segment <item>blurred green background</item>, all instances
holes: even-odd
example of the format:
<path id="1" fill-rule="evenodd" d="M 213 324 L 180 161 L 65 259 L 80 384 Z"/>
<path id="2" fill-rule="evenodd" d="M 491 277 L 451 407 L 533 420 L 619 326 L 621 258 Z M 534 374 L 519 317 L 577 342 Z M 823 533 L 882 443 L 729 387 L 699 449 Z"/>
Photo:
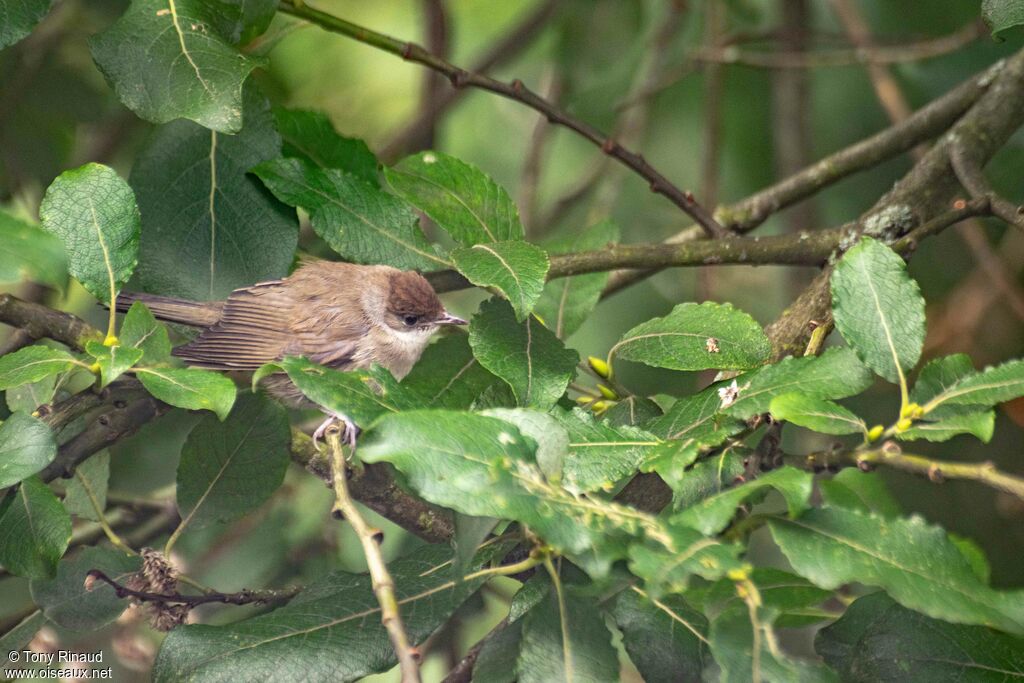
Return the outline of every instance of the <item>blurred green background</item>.
<path id="1" fill-rule="evenodd" d="M 519 39 L 490 74 L 505 80 L 518 77 L 581 119 L 618 135 L 678 185 L 709 205 L 735 202 L 804 165 L 890 125 L 863 64 L 784 70 L 715 63 L 697 55 L 851 50 L 843 25 L 826 0 L 563 0 L 557 3 L 480 0 L 392 0 L 385 2 L 321 0 L 314 5 L 351 21 L 443 51 L 456 65 L 472 66 L 525 19 L 552 5 L 538 29 Z M 572 233 L 607 216 L 619 224 L 624 243 L 661 240 L 690 224 L 682 213 L 570 131 L 553 128 L 520 104 L 480 91 L 467 91 L 439 117 L 436 127 L 410 141 L 403 132 L 429 103 L 450 89 L 420 67 L 356 42 L 278 16 L 267 35 L 249 49 L 269 54 L 269 67 L 254 74 L 259 87 L 278 105 L 324 111 L 341 134 L 362 138 L 388 163 L 423 145 L 453 154 L 490 174 L 518 200 L 531 240 Z M 91 60 L 86 39 L 115 20 L 127 3 L 111 0 L 64 0 L 28 39 L 0 53 L 0 205 L 34 219 L 42 193 L 57 173 L 92 160 L 108 163 L 126 176 L 151 127 L 123 108 Z M 988 219 L 923 243 L 910 268 L 928 301 L 927 357 L 967 351 L 979 367 L 1024 354 L 1024 237 Z M 262 511 L 233 525 L 188 534 L 179 547 L 192 575 L 223 590 L 305 580 L 333 568 L 360 569 L 361 556 L 347 528 L 324 522 L 330 493 L 304 473 L 292 472 L 287 484 Z M 588 323 L 568 340 L 583 355 L 603 356 L 623 331 L 684 301 L 710 299 L 733 302 L 765 325 L 775 319 L 814 273 L 810 269 L 723 267 L 665 271 L 602 302 Z M 1024 509 L 1010 498 L 967 482 L 935 484 L 887 471 L 881 473 L 908 512 L 916 512 L 978 542 L 991 560 L 993 585 L 1024 587 L 1019 551 L 1024 545 Z M 879 45 L 910 48 L 924 41 L 970 31 L 979 18 L 979 0 L 858 0 L 853 2 Z M 166 499 L 174 479 L 177 449 L 195 418 L 175 413 L 113 448 L 112 493 Z M 906 155 L 843 181 L 766 223 L 757 234 L 832 227 L 858 217 L 911 166 Z M 893 63 L 889 69 L 912 107 L 919 107 L 1024 44 L 1012 31 L 1000 43 L 982 31 L 948 55 Z M 994 439 L 986 446 L 968 437 L 917 449 L 938 459 L 993 460 L 1004 470 L 1024 474 L 1024 404 L 1000 409 Z M 462 634 L 440 634 L 429 649 L 440 659 L 427 665 L 427 679 L 501 617 L 502 595 L 487 592 Z M 686 394 L 710 378 L 620 362 L 619 380 L 638 393 Z M 1024 138 L 1019 133 L 989 165 L 988 176 L 998 192 L 1017 203 L 1024 201 Z M 16 282 L 1 289 L 63 308 L 102 325 L 103 311 L 76 285 L 65 294 Z M 154 643 L 123 624 L 112 629 L 122 664 L 138 661 L 143 672 Z M 881 420 L 899 404 L 894 387 L 879 385 L 856 401 L 855 410 Z M 0 621 L 29 606 L 25 581 L 4 578 L 0 583 Z M 481 296 L 462 292 L 446 297 L 452 310 L 469 316 Z M 418 542 L 389 527 L 385 547 L 395 554 Z M 444 40 L 431 31 L 431 11 L 444 9 Z M 299 244 L 314 253 L 321 247 L 306 229 Z M 565 198 L 582 186 L 590 189 L 565 209 Z M 826 445 L 793 442 L 794 451 Z M 88 636 L 99 644 L 112 637 L 106 633 Z M 805 23 L 791 22 L 794 11 L 803 11 Z M 1006 288 L 993 284 L 1001 271 Z"/>

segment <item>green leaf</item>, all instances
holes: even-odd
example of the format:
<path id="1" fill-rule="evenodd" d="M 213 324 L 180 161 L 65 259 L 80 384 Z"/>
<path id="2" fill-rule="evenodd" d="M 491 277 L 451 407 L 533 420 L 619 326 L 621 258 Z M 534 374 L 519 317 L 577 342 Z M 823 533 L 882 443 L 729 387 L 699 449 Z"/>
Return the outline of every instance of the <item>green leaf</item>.
<path id="1" fill-rule="evenodd" d="M 397 662 L 379 615 L 380 610 L 368 575 L 334 572 L 316 581 L 285 606 L 271 612 L 225 626 L 188 625 L 175 629 L 165 640 L 155 663 L 154 682 L 193 680 L 232 682 L 242 680 L 302 680 L 310 683 L 355 681 L 373 673 L 387 671 Z M 429 545 L 388 564 L 406 630 L 413 645 L 423 641 L 448 619 L 458 605 L 449 573 L 440 569 L 450 558 L 446 546 Z M 466 583 L 472 590 L 486 579 L 480 578 Z M 492 559 L 492 554 L 482 553 L 477 565 Z"/>
<path id="2" fill-rule="evenodd" d="M 777 613 L 773 609 L 761 607 L 755 610 L 757 622 L 752 622 L 750 609 L 744 604 L 731 607 L 720 614 L 710 623 L 709 638 L 711 651 L 721 671 L 720 678 L 721 683 L 747 683 L 752 680 L 759 680 L 768 683 L 830 683 L 838 681 L 835 673 L 818 663 L 792 659 L 768 644 L 768 637 L 776 637 L 770 632 Z M 752 655 L 757 648 L 757 656 Z"/>
<path id="3" fill-rule="evenodd" d="M 873 512 L 885 518 L 895 518 L 903 514 L 900 505 L 888 490 L 882 478 L 876 474 L 862 472 L 856 468 L 846 468 L 830 479 L 821 479 L 818 483 L 825 501 L 832 505 L 866 512 Z"/>
<path id="4" fill-rule="evenodd" d="M 8 389 L 41 380 L 49 376 L 67 371 L 77 363 L 76 359 L 70 354 L 59 349 L 37 345 L 33 345 L 0 357 L 0 389 Z"/>
<path id="5" fill-rule="evenodd" d="M 662 522 L 652 516 L 621 505 L 575 495 L 545 479 L 534 457 L 534 442 L 505 420 L 464 412 L 427 410 L 402 412 L 385 416 L 360 440 L 359 457 L 366 462 L 389 462 L 405 475 L 408 485 L 425 500 L 470 515 L 519 520 L 560 552 L 574 556 L 572 560 L 593 575 L 605 575 L 613 561 L 626 557 L 626 542 L 650 537 L 666 554 L 678 551 Z"/>
<path id="6" fill-rule="evenodd" d="M 743 549 L 739 544 L 727 543 L 708 537 L 689 527 L 676 525 L 668 529 L 671 537 L 670 549 L 649 544 L 632 544 L 629 550 L 629 569 L 645 581 L 647 590 L 654 598 L 666 593 L 681 593 L 688 589 L 692 576 L 697 575 L 709 580 L 717 580 L 729 571 L 740 567 L 739 556 Z"/>
<path id="7" fill-rule="evenodd" d="M 143 349 L 119 345 L 108 346 L 98 341 L 89 341 L 86 345 L 86 352 L 93 357 L 99 366 L 101 379 L 100 386 L 105 387 L 125 372 L 131 369 L 143 356 Z"/>
<path id="8" fill-rule="evenodd" d="M 59 626 L 75 631 L 91 631 L 101 628 L 114 621 L 130 605 L 127 601 L 117 597 L 112 587 L 101 581 L 96 581 L 91 591 L 85 587 L 86 576 L 91 569 L 98 569 L 119 583 L 124 584 L 132 574 L 141 570 L 141 559 L 112 548 L 86 547 L 74 555 L 58 563 L 56 575 L 53 579 L 36 579 L 31 582 L 32 600 L 40 606 L 48 619 Z"/>
<path id="9" fill-rule="evenodd" d="M 11 574 L 34 579 L 49 578 L 55 574 L 58 562 L 68 545 L 71 535 L 71 520 L 61 503 L 45 484 L 36 475 L 23 480 L 16 490 L 12 490 L 0 504 L 0 564 Z"/>
<path id="10" fill-rule="evenodd" d="M 148 391 L 156 398 L 171 405 L 190 410 L 211 410 L 222 420 L 226 419 L 235 401 L 236 391 L 234 383 L 226 377 L 215 372 L 195 369 L 165 368 L 137 368 L 136 375 Z"/>
<path id="11" fill-rule="evenodd" d="M 91 162 L 76 169 L 64 172 L 51 183 L 39 207 L 42 227 L 62 240 L 69 260 L 69 272 L 102 303 L 112 306 L 113 298 L 132 273 L 139 257 L 140 214 L 131 188 L 112 168 Z"/>
<path id="12" fill-rule="evenodd" d="M 608 271 L 561 278 L 547 282 L 535 307 L 537 314 L 559 338 L 564 339 L 578 330 L 594 309 L 610 275 Z M 561 254 L 600 249 L 619 240 L 620 231 L 616 223 L 606 220 L 592 225 L 579 234 L 545 242 L 544 247 L 549 254 Z"/>
<path id="13" fill-rule="evenodd" d="M 224 9 L 223 18 L 217 25 L 221 33 L 233 44 L 245 44 L 264 33 L 269 26 L 278 8 L 279 0 L 220 0 L 220 5 Z"/>
<path id="14" fill-rule="evenodd" d="M 769 488 L 774 488 L 785 498 L 790 515 L 795 517 L 808 507 L 813 487 L 813 477 L 810 473 L 791 467 L 783 467 L 762 475 L 758 478 L 712 496 L 689 508 L 672 516 L 671 523 L 693 527 L 706 535 L 716 534 L 727 526 L 735 514 L 738 506 L 755 494 Z"/>
<path id="15" fill-rule="evenodd" d="M 346 172 L 374 186 L 379 188 L 378 161 L 364 141 L 339 135 L 326 114 L 314 111 L 274 108 L 274 117 L 283 142 L 282 152 L 284 156 L 302 159 L 322 168 L 335 168 Z"/>
<path id="16" fill-rule="evenodd" d="M 722 410 L 728 415 L 740 419 L 745 419 L 768 411 L 772 400 L 777 396 L 795 391 L 809 397 L 827 399 L 838 399 L 858 394 L 869 386 L 874 378 L 850 348 L 829 348 L 820 356 L 787 358 L 778 363 L 760 368 L 737 379 L 738 397 L 731 405 Z"/>
<path id="17" fill-rule="evenodd" d="M 615 402 L 613 406 L 603 414 L 604 419 L 613 426 L 637 426 L 646 424 L 654 421 L 664 415 L 661 407 L 654 401 L 646 397 L 633 395 L 626 397 Z"/>
<path id="18" fill-rule="evenodd" d="M 948 681 L 1005 681 L 1024 677 L 1024 641 L 983 627 L 959 625 L 929 618 L 899 605 L 882 591 L 858 598 L 837 622 L 819 631 L 815 640 L 815 649 L 845 681 L 903 683 L 911 671 L 915 680 Z"/>
<path id="19" fill-rule="evenodd" d="M 385 174 L 389 183 L 399 195 L 421 210 L 456 241 L 465 246 L 512 240 L 522 240 L 524 235 L 516 207 L 505 190 L 480 170 L 458 159 L 436 151 L 427 151 L 405 158 L 392 168 L 385 168 Z"/>
<path id="20" fill-rule="evenodd" d="M 147 365 L 162 363 L 168 359 L 170 355 L 171 347 L 167 331 L 163 325 L 158 323 L 147 307 L 141 301 L 136 301 L 130 307 L 122 323 L 119 338 L 122 347 L 134 348 L 142 351 Z"/>
<path id="21" fill-rule="evenodd" d="M 180 119 L 156 129 L 135 161 L 129 180 L 137 195 L 143 219 L 140 258 L 140 275 L 147 291 L 196 300 L 224 299 L 236 288 L 286 275 L 292 263 L 298 232 L 296 213 L 269 194 L 257 179 L 247 174 L 254 165 L 280 156 L 281 145 L 267 101 L 254 86 L 246 87 L 242 103 L 246 123 L 237 135 L 226 135 Z"/>
<path id="22" fill-rule="evenodd" d="M 418 215 L 402 199 L 384 192 L 363 180 L 336 169 L 320 169 L 300 159 L 278 159 L 257 165 L 253 171 L 280 200 L 292 206 L 300 207 L 309 213 L 313 229 L 335 251 L 345 259 L 361 263 L 384 263 L 402 269 L 434 270 L 452 265 L 436 254 L 419 227 Z"/>
<path id="23" fill-rule="evenodd" d="M 690 302 L 677 305 L 667 316 L 646 321 L 628 331 L 609 351 L 609 358 L 616 356 L 628 360 L 638 361 L 651 366 L 678 370 L 745 369 L 757 367 L 768 360 L 771 348 L 768 340 L 760 326 L 752 317 L 728 304 L 709 302 L 698 304 Z"/>
<path id="24" fill-rule="evenodd" d="M 0 49 L 10 46 L 27 36 L 32 30 L 49 12 L 54 0 L 18 0 L 14 2 L 5 2 L 0 8 Z"/>
<path id="25" fill-rule="evenodd" d="M 746 471 L 743 462 L 747 452 L 738 448 L 728 448 L 711 458 L 698 461 L 694 466 L 675 478 L 666 478 L 666 482 L 673 490 L 673 510 L 683 510 L 723 491 L 736 482 L 737 478 Z"/>
<path id="26" fill-rule="evenodd" d="M 852 581 L 883 587 L 899 603 L 936 618 L 956 623 L 983 624 L 1018 634 L 1024 633 L 1024 591 L 1006 592 L 994 590 L 981 582 L 968 561 L 940 528 L 929 525 L 919 518 L 889 519 L 848 509 L 830 508 L 810 511 L 795 520 L 773 519 L 768 523 L 774 539 L 797 572 L 821 587 L 832 589 Z"/>
<path id="27" fill-rule="evenodd" d="M 981 9 L 982 17 L 995 36 L 1011 28 L 1024 24 L 1024 4 L 1019 0 L 983 0 Z"/>
<path id="28" fill-rule="evenodd" d="M 564 469 L 564 484 L 572 490 L 586 492 L 601 489 L 610 490 L 616 482 L 636 471 L 641 462 L 665 443 L 653 435 L 635 427 L 613 427 L 606 422 L 595 419 L 584 410 L 578 408 L 570 412 L 556 410 L 551 413 L 568 433 L 568 449 L 565 456 Z"/>
<path id="29" fill-rule="evenodd" d="M 647 428 L 653 433 L 665 439 L 684 440 L 692 439 L 697 442 L 715 444 L 719 443 L 742 430 L 746 426 L 742 420 L 723 415 L 719 411 L 722 401 L 718 389 L 728 384 L 722 383 L 707 388 L 695 394 L 681 398 L 675 402 L 665 415 L 654 420 Z"/>
<path id="30" fill-rule="evenodd" d="M 867 427 L 863 420 L 851 411 L 831 401 L 795 392 L 779 395 L 769 403 L 769 411 L 776 420 L 789 422 L 823 434 L 840 434 L 867 433 Z"/>
<path id="31" fill-rule="evenodd" d="M 678 596 L 668 596 L 662 603 L 666 611 L 635 591 L 627 589 L 619 593 L 611 613 L 623 637 L 623 643 L 631 659 L 646 683 L 675 683 L 679 681 L 700 681 L 704 669 L 710 662 L 710 655 L 702 639 L 706 635 L 708 623 L 706 618 Z"/>
<path id="32" fill-rule="evenodd" d="M 9 652 L 24 650 L 38 632 L 47 622 L 41 610 L 36 610 L 0 636 L 0 651 Z"/>
<path id="33" fill-rule="evenodd" d="M 831 279 L 833 310 L 836 327 L 868 367 L 884 378 L 895 383 L 917 364 L 924 343 L 925 327 L 925 303 L 917 284 L 907 273 L 904 259 L 884 244 L 865 236 L 859 243 L 848 251 L 837 265 Z"/>
<path id="34" fill-rule="evenodd" d="M 516 664 L 521 650 L 522 632 L 523 621 L 516 621 L 510 623 L 493 636 L 488 637 L 480 651 L 473 669 L 473 681 L 493 683 L 516 683 Z"/>
<path id="35" fill-rule="evenodd" d="M 279 404 L 261 395 L 247 394 L 239 398 L 227 419 L 222 422 L 210 415 L 203 418 L 191 431 L 183 447 L 177 473 L 177 502 L 183 525 L 200 528 L 214 522 L 226 522 L 239 518 L 264 503 L 282 483 L 289 461 L 290 429 L 287 415 Z"/>
<path id="36" fill-rule="evenodd" d="M 495 298 L 482 303 L 479 311 L 472 319 L 469 330 L 469 342 L 478 361 L 487 369 L 508 383 L 521 406 L 547 410 L 563 395 L 575 372 L 578 356 L 575 351 L 565 348 L 561 341 L 532 315 L 521 323 L 517 322 L 512 307 L 506 302 Z"/>
<path id="37" fill-rule="evenodd" d="M 804 578 L 789 572 L 769 567 L 755 567 L 749 574 L 749 579 L 756 587 L 764 606 L 773 610 L 776 615 L 775 624 L 781 627 L 799 627 L 829 619 L 829 613 L 817 607 L 834 596 L 833 591 L 818 588 Z M 723 577 L 702 592 L 695 590 L 689 592 L 687 596 L 697 608 L 706 613 L 716 613 L 745 604 L 732 580 Z"/>
<path id="38" fill-rule="evenodd" d="M 896 438 L 903 441 L 924 440 L 935 442 L 942 442 L 961 434 L 970 434 L 987 444 L 993 436 L 995 423 L 995 414 L 993 410 L 988 410 L 983 412 L 966 413 L 932 421 L 915 421 L 911 427 L 904 431 L 897 434 Z"/>
<path id="39" fill-rule="evenodd" d="M 502 419 L 516 426 L 520 433 L 534 441 L 536 445 L 534 458 L 543 475 L 550 481 L 561 483 L 564 463 L 569 446 L 569 435 L 566 428 L 553 415 L 529 409 L 517 408 L 491 408 L 480 411 L 481 414 Z"/>
<path id="40" fill-rule="evenodd" d="M 0 209 L 0 283 L 15 283 L 27 280 L 50 286 L 61 291 L 68 285 L 67 261 L 62 242 L 40 229 L 40 227 L 20 220 Z"/>
<path id="41" fill-rule="evenodd" d="M 542 292 L 549 267 L 548 256 L 540 247 L 521 241 L 483 243 L 455 250 L 451 255 L 456 267 L 470 282 L 484 288 L 493 287 L 503 294 L 511 303 L 516 315 L 516 319 L 521 322 L 533 309 Z"/>
<path id="42" fill-rule="evenodd" d="M 43 379 L 6 390 L 4 394 L 8 408 L 12 412 L 34 413 L 39 406 L 52 402 L 55 396 L 58 386 L 68 375 L 60 374 L 49 375 Z"/>
<path id="43" fill-rule="evenodd" d="M 280 361 L 263 366 L 253 377 L 253 384 L 272 372 L 284 371 L 295 386 L 311 401 L 331 411 L 344 414 L 357 423 L 367 427 L 379 416 L 383 414 L 417 407 L 417 397 L 410 396 L 386 369 L 376 366 L 370 369 L 344 372 L 325 367 L 301 357 L 287 357 Z"/>
<path id="44" fill-rule="evenodd" d="M 503 383 L 480 364 L 473 355 L 467 335 L 445 335 L 428 347 L 401 384 L 404 390 L 419 397 L 421 406 L 427 408 L 468 409 L 488 387 L 496 383 Z"/>
<path id="45" fill-rule="evenodd" d="M 117 22 L 89 41 L 93 58 L 124 104 L 142 118 L 155 123 L 165 123 L 177 118 L 185 118 L 218 132 L 235 134 L 242 126 L 242 86 L 249 74 L 261 62 L 245 56 L 228 43 L 229 36 L 221 34 L 224 15 L 211 3 L 200 0 L 133 0 L 129 8 Z"/>
<path id="46" fill-rule="evenodd" d="M 22 412 L 15 412 L 0 425 L 0 489 L 13 485 L 42 470 L 56 457 L 57 445 L 53 432 L 45 423 L 33 416 Z"/>
<path id="47" fill-rule="evenodd" d="M 619 666 L 617 654 L 611 643 L 611 635 L 606 626 L 601 612 L 595 599 L 576 595 L 569 586 L 564 586 L 562 601 L 552 589 L 546 598 L 527 613 L 523 620 L 522 643 L 517 664 L 518 680 L 524 683 L 551 683 L 555 681 L 602 681 L 619 682 Z"/>
<path id="48" fill-rule="evenodd" d="M 68 513 L 79 518 L 95 521 L 100 521 L 99 516 L 96 512 L 83 482 L 83 478 L 97 500 L 100 511 L 105 510 L 110 472 L 110 452 L 104 448 L 90 457 L 76 467 L 74 476 L 67 480 L 65 495 L 63 502 Z"/>
<path id="49" fill-rule="evenodd" d="M 923 407 L 927 415 L 941 407 L 970 405 L 988 407 L 1024 396 L 1024 359 L 1016 359 L 962 378 L 929 400 Z"/>

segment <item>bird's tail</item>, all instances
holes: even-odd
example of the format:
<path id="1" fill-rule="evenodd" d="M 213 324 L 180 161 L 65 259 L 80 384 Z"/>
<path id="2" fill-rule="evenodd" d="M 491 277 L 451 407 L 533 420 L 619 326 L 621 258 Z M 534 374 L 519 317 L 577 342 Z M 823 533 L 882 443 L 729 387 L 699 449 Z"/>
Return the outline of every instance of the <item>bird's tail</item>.
<path id="1" fill-rule="evenodd" d="M 212 326 L 218 322 L 222 315 L 224 305 L 223 301 L 209 302 L 197 302 L 176 298 L 143 293 L 123 292 L 118 295 L 115 306 L 118 312 L 126 312 L 134 302 L 139 301 L 146 305 L 156 318 L 163 321 L 178 323 L 190 326 L 203 328 Z"/>

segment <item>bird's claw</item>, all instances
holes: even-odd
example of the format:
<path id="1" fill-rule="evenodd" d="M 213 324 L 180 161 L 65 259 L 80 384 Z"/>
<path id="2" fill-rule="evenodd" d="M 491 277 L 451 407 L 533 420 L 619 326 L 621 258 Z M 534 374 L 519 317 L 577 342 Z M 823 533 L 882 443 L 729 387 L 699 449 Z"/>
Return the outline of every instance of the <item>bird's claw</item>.
<path id="1" fill-rule="evenodd" d="M 313 433 L 312 437 L 314 445 L 319 451 L 320 447 L 320 440 L 324 438 L 328 430 L 340 422 L 341 442 L 345 445 L 349 447 L 351 451 L 355 450 L 357 438 L 360 432 L 359 427 L 345 415 L 340 413 L 329 413 L 327 419 L 319 425 Z"/>

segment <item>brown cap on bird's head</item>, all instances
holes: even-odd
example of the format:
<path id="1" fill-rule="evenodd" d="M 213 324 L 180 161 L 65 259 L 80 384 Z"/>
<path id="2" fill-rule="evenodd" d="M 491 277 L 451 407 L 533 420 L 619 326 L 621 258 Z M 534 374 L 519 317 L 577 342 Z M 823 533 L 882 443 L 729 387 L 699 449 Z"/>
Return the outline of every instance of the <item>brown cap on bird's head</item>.
<path id="1" fill-rule="evenodd" d="M 465 324 L 465 321 L 448 314 L 431 285 L 422 275 L 413 271 L 397 271 L 390 276 L 390 288 L 387 300 L 387 308 L 389 312 L 401 318 L 416 319 L 418 323 L 451 324 Z"/>

